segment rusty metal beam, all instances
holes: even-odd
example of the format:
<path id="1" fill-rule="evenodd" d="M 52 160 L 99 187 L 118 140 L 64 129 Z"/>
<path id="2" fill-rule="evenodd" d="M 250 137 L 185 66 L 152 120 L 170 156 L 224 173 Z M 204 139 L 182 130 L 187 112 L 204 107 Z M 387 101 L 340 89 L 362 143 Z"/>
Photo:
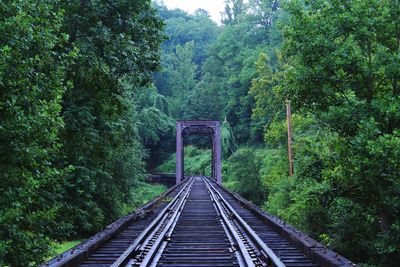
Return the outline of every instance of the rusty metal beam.
<path id="1" fill-rule="evenodd" d="M 212 168 L 211 166 L 212 173 L 212 177 L 220 184 L 222 180 L 221 169 L 221 146 L 220 125 L 220 121 L 202 120 L 184 120 L 182 121 L 177 121 L 176 126 L 176 184 L 180 183 L 184 178 L 184 140 L 188 135 L 193 134 L 199 134 L 207 136 L 212 139 Z"/>
<path id="2" fill-rule="evenodd" d="M 183 156 L 184 150 L 183 152 L 184 146 L 182 132 L 182 124 L 179 120 L 176 125 L 176 184 L 178 184 L 182 181 L 183 177 Z"/>

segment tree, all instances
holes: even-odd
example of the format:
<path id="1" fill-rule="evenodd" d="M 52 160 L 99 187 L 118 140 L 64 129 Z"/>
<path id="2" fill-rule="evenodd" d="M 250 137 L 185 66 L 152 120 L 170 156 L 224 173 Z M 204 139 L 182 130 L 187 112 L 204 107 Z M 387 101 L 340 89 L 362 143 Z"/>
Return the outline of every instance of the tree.
<path id="1" fill-rule="evenodd" d="M 50 251 L 50 238 L 69 231 L 68 226 L 60 220 L 63 168 L 58 166 L 55 161 L 59 156 L 59 132 L 63 125 L 63 121 L 60 115 L 62 96 L 67 87 L 65 71 L 69 57 L 74 56 L 62 50 L 69 36 L 62 33 L 63 14 L 58 6 L 60 1 L 2 1 L 0 5 L 0 150 L 0 170 L 1 174 L 0 195 L 0 265 L 26 266 L 38 264 L 48 256 Z"/>
<path id="2" fill-rule="evenodd" d="M 251 115 L 254 104 L 254 100 L 248 93 L 251 86 L 251 81 L 255 77 L 256 73 L 255 63 L 260 52 L 265 51 L 268 44 L 269 28 L 257 27 L 253 20 L 244 17 L 242 20 L 230 25 L 225 25 L 223 30 L 214 44 L 210 47 L 209 56 L 203 67 L 203 80 L 209 88 L 220 96 L 220 101 L 225 108 L 220 117 L 226 117 L 233 129 L 234 134 L 238 140 L 239 143 L 243 143 L 250 139 L 254 142 L 258 142 L 262 141 L 260 135 L 250 135 L 248 129 L 252 128 Z"/>
<path id="3" fill-rule="evenodd" d="M 66 123 L 61 135 L 64 147 L 64 155 L 63 164 L 73 166 L 74 170 L 65 181 L 65 213 L 78 234 L 86 234 L 98 231 L 108 223 L 121 216 L 122 205 L 131 199 L 131 190 L 144 171 L 142 146 L 138 134 L 138 117 L 134 98 L 138 93 L 138 89 L 150 82 L 152 73 L 158 66 L 159 55 L 158 48 L 163 38 L 161 32 L 162 22 L 157 18 L 149 0 L 139 1 L 129 1 L 88 2 L 84 1 L 63 1 L 62 7 L 65 11 L 65 21 L 62 28 L 70 36 L 69 44 L 79 51 L 74 65 L 68 68 L 67 76 L 74 86 L 64 94 L 62 114 Z"/>
<path id="4" fill-rule="evenodd" d="M 194 15 L 191 15 L 184 11 L 179 9 L 172 10 L 168 10 L 165 5 L 155 4 L 159 15 L 165 22 L 165 35 L 168 37 L 162 45 L 162 49 L 164 54 L 174 53 L 177 45 L 183 46 L 189 42 L 194 41 L 195 45 L 193 53 L 193 60 L 195 64 L 201 66 L 207 57 L 207 50 L 209 45 L 214 42 L 219 32 L 219 29 L 215 22 L 212 21 L 207 11 L 200 9 L 195 11 Z"/>
<path id="5" fill-rule="evenodd" d="M 196 84 L 195 78 L 197 66 L 193 62 L 193 56 L 194 42 L 192 41 L 187 43 L 183 46 L 177 45 L 175 53 L 168 55 L 167 64 L 168 67 L 165 70 L 168 77 L 168 85 L 171 90 L 171 95 L 167 98 L 170 104 L 172 116 L 175 118 L 182 118 L 184 113 L 183 105 L 186 103 L 189 93 L 195 88 Z"/>
<path id="6" fill-rule="evenodd" d="M 11 266 L 37 266 L 52 254 L 52 241 L 66 239 L 72 236 L 84 236 L 99 230 L 108 223 L 122 215 L 125 207 L 136 200 L 132 193 L 144 173 L 145 155 L 143 145 L 154 141 L 167 130 L 171 130 L 171 124 L 164 98 L 156 94 L 155 102 L 150 104 L 152 96 L 142 92 L 144 87 L 150 84 L 153 72 L 159 67 L 159 47 L 163 38 L 161 31 L 163 24 L 152 7 L 150 0 L 134 1 L 44 1 L 5 1 L 0 4 L 0 166 L 2 181 L 0 187 L 0 265 Z M 138 126 L 143 123 L 151 130 L 161 122 L 166 126 L 154 130 L 153 140 L 143 138 L 148 133 L 139 133 Z M 138 98 L 149 98 L 146 104 L 141 107 Z M 150 116 L 162 116 L 153 122 Z"/>
<path id="7" fill-rule="evenodd" d="M 228 186 L 240 194 L 247 199 L 253 202 L 257 205 L 263 204 L 266 196 L 265 187 L 262 186 L 260 176 L 260 171 L 264 155 L 261 151 L 257 151 L 256 149 L 243 147 L 237 150 L 229 159 L 227 166 L 228 166 L 226 171 L 225 180 L 228 180 Z"/>
<path id="8" fill-rule="evenodd" d="M 200 81 L 193 90 L 189 94 L 184 106 L 184 118 L 196 120 L 196 119 L 211 120 L 222 120 L 221 116 L 223 113 L 223 107 L 221 101 L 220 95 L 204 81 Z"/>
<path id="9" fill-rule="evenodd" d="M 337 184 L 344 197 L 350 201 L 339 203 L 354 203 L 360 216 L 369 216 L 365 231 L 358 237 L 360 241 L 372 239 L 370 243 L 360 242 L 358 246 L 351 246 L 356 260 L 376 262 L 389 266 L 397 263 L 400 249 L 399 215 L 398 196 L 400 190 L 397 164 L 398 158 L 400 115 L 397 108 L 400 102 L 399 95 L 399 82 L 400 72 L 398 55 L 400 50 L 398 38 L 399 34 L 400 5 L 398 1 L 355 0 L 349 1 L 320 1 L 292 1 L 285 6 L 292 16 L 290 22 L 284 30 L 285 44 L 284 54 L 293 67 L 288 70 L 285 82 L 286 94 L 291 97 L 297 109 L 314 113 L 317 118 L 325 123 L 347 141 L 350 153 L 343 155 L 336 168 L 342 170 L 342 178 L 337 177 Z M 374 256 L 365 257 L 365 250 L 374 251 Z M 342 239 L 342 245 L 346 247 L 346 241 Z M 385 241 L 387 246 L 381 247 Z"/>
<path id="10" fill-rule="evenodd" d="M 252 121 L 254 126 L 253 129 L 261 132 L 268 131 L 269 128 L 274 121 L 280 121 L 286 119 L 286 112 L 284 106 L 286 96 L 282 92 L 282 81 L 285 76 L 285 65 L 280 58 L 278 65 L 273 71 L 271 62 L 266 53 L 260 53 L 258 60 L 256 63 L 257 71 L 255 78 L 252 80 L 252 84 L 249 93 L 254 99 L 255 105 L 252 111 Z M 264 135 L 265 142 L 269 142 Z"/>
<path id="11" fill-rule="evenodd" d="M 225 10 L 223 15 L 222 22 L 227 25 L 230 25 L 238 23 L 239 17 L 244 15 L 245 5 L 243 1 L 244 0 L 225 0 Z"/>
<path id="12" fill-rule="evenodd" d="M 165 5 L 159 4 L 156 6 L 161 17 L 165 19 L 165 33 L 168 38 L 162 45 L 162 63 L 161 61 L 162 70 L 154 75 L 154 82 L 159 93 L 168 98 L 172 113 L 175 118 L 182 119 L 185 115 L 183 111 L 188 100 L 189 94 L 189 89 L 191 92 L 202 78 L 202 71 L 201 67 L 208 56 L 208 47 L 213 43 L 217 36 L 219 31 L 218 26 L 211 20 L 207 11 L 198 9 L 193 16 L 179 9 L 172 10 L 168 10 Z M 183 86 L 188 89 L 182 91 Z"/>
<path id="13" fill-rule="evenodd" d="M 139 121 L 138 130 L 141 141 L 148 154 L 147 160 L 147 169 L 151 170 L 169 157 L 169 155 L 175 151 L 175 121 L 170 115 L 168 100 L 163 96 L 159 94 L 154 86 L 150 86 L 149 88 L 143 88 L 138 95 L 138 99 L 136 103 L 138 107 L 138 117 Z"/>

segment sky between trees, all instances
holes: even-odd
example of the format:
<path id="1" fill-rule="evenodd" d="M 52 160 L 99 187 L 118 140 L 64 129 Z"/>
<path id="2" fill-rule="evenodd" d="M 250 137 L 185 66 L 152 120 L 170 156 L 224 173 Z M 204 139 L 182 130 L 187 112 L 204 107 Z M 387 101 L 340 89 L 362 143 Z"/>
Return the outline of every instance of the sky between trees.
<path id="1" fill-rule="evenodd" d="M 224 0 L 189 0 L 191 1 L 183 0 L 162 0 L 169 9 L 178 8 L 182 9 L 190 13 L 193 13 L 196 9 L 201 8 L 207 10 L 210 14 L 211 17 L 216 23 L 220 24 L 221 18 L 221 14 L 224 10 L 224 6 L 225 6 Z"/>

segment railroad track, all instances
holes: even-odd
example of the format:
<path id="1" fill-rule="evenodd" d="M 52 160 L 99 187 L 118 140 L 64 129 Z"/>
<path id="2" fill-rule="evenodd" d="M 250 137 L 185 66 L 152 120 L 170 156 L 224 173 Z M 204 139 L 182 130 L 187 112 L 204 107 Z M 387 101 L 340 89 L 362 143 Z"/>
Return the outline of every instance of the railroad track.
<path id="1" fill-rule="evenodd" d="M 46 266 L 81 266 L 85 267 L 102 266 L 155 266 L 174 267 L 191 266 L 195 267 L 242 266 L 314 267 L 323 266 L 354 266 L 351 262 L 329 250 L 308 237 L 302 238 L 301 234 L 290 227 L 280 224 L 280 221 L 263 213 L 250 203 L 220 186 L 210 179 L 203 177 L 191 177 L 172 189 L 162 197 L 169 199 L 158 204 L 151 215 L 139 220 L 135 220 L 118 233 L 114 235 L 85 253 L 79 260 L 71 261 L 66 260 L 50 261 Z"/>

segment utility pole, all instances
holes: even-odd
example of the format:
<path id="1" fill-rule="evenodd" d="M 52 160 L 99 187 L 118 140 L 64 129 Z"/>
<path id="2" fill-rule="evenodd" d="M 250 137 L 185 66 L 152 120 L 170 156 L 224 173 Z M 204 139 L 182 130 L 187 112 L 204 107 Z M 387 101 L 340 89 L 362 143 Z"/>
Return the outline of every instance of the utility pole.
<path id="1" fill-rule="evenodd" d="M 286 99 L 286 104 L 287 122 L 288 141 L 288 150 L 289 168 L 289 174 L 291 177 L 294 173 L 293 158 L 292 137 L 292 133 L 291 116 L 291 105 L 290 100 Z"/>

